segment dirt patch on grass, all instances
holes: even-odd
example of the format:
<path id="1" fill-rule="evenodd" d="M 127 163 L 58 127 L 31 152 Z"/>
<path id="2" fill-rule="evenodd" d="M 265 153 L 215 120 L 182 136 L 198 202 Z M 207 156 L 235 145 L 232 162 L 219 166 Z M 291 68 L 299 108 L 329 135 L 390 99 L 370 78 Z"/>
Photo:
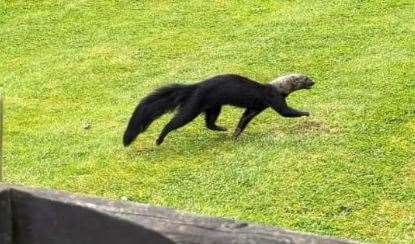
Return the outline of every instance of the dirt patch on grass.
<path id="1" fill-rule="evenodd" d="M 303 120 L 292 124 L 288 126 L 280 125 L 275 126 L 272 131 L 274 131 L 286 134 L 334 134 L 339 132 L 341 130 L 337 126 L 331 125 L 328 123 L 324 121 L 312 120 Z"/>
<path id="2" fill-rule="evenodd" d="M 333 133 L 338 132 L 338 128 L 334 127 L 332 127 L 328 124 L 324 122 L 320 121 L 310 120 L 306 120 L 293 126 L 293 128 L 294 130 L 306 133 Z"/>

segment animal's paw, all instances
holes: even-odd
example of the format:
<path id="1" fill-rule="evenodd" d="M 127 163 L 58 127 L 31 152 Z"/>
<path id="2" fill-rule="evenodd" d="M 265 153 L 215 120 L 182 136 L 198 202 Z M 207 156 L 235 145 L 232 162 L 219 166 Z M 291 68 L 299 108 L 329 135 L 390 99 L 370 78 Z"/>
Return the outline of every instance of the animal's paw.
<path id="1" fill-rule="evenodd" d="M 242 131 L 240 128 L 236 128 L 233 134 L 233 137 L 235 140 L 238 139 Z"/>
<path id="2" fill-rule="evenodd" d="M 211 126 L 209 129 L 216 131 L 227 131 L 227 129 L 223 127 L 219 126 L 214 125 L 216 126 Z"/>
<path id="3" fill-rule="evenodd" d="M 156 141 L 156 145 L 158 146 L 162 144 L 164 139 L 162 138 L 158 138 Z"/>
<path id="4" fill-rule="evenodd" d="M 207 125 L 207 128 L 214 131 L 227 131 L 227 129 L 223 127 L 215 125 Z"/>
<path id="5" fill-rule="evenodd" d="M 218 126 L 217 129 L 217 131 L 224 131 L 222 132 L 227 131 L 227 128 L 222 127 Z"/>

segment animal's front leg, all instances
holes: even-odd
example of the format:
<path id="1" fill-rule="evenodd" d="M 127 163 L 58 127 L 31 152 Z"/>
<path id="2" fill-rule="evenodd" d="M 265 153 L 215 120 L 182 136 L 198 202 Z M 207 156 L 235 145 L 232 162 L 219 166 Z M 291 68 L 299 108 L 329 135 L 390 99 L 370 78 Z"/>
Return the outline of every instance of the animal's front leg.
<path id="1" fill-rule="evenodd" d="M 287 105 L 285 100 L 273 100 L 270 104 L 271 107 L 277 112 L 281 115 L 285 117 L 295 117 L 308 116 L 310 115 L 309 112 L 300 111 L 295 109 L 291 108 Z"/>
<path id="2" fill-rule="evenodd" d="M 256 116 L 264 110 L 258 110 L 246 109 L 239 121 L 239 122 L 235 130 L 234 135 L 235 139 L 236 137 L 237 139 L 244 130 L 250 121 Z"/>
<path id="3" fill-rule="evenodd" d="M 281 115 L 285 117 L 295 117 L 308 116 L 310 115 L 309 112 L 301 111 L 288 107 L 286 108 L 280 112 Z"/>

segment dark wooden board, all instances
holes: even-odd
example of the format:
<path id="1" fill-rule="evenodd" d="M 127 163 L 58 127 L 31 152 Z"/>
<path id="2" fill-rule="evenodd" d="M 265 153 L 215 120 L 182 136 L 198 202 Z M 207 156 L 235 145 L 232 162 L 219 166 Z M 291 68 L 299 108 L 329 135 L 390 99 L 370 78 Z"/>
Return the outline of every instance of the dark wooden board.
<path id="1" fill-rule="evenodd" d="M 341 240 L 310 234 L 301 233 L 253 224 L 218 218 L 204 217 L 183 213 L 170 209 L 155 207 L 148 205 L 122 201 L 109 201 L 97 198 L 74 195 L 50 190 L 34 189 L 8 185 L 0 186 L 0 239 L 0 244 L 22 244 L 29 243 L 33 244 L 98 243 L 183 243 L 224 244 L 239 243 L 243 244 L 262 243 L 356 243 L 352 241 Z M 7 237 L 13 242 L 6 242 Z M 13 222 L 13 229 L 9 228 Z"/>

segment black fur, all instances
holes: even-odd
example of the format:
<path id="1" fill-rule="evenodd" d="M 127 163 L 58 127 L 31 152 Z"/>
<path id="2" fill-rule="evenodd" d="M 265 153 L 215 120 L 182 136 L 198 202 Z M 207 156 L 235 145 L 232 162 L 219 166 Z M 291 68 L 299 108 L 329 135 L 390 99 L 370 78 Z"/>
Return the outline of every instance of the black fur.
<path id="1" fill-rule="evenodd" d="M 158 146 L 161 144 L 168 133 L 189 123 L 201 113 L 205 113 L 206 127 L 212 130 L 223 131 L 226 129 L 215 124 L 223 105 L 231 105 L 247 109 L 242 116 L 234 133 L 235 138 L 239 136 L 253 118 L 267 108 L 270 107 L 280 114 L 285 117 L 290 117 L 309 116 L 308 112 L 298 111 L 289 107 L 286 103 L 285 99 L 288 94 L 284 94 L 278 90 L 276 86 L 269 84 L 262 84 L 244 77 L 237 75 L 230 74 L 217 76 L 192 85 L 183 85 L 175 84 L 160 88 L 143 99 L 138 105 L 133 113 L 125 132 L 123 140 L 124 146 L 130 145 L 140 133 L 144 132 L 152 122 L 167 112 L 175 110 L 178 106 L 178 112 L 164 128 L 156 142 Z M 300 89 L 309 88 L 313 84 L 307 86 Z"/>

